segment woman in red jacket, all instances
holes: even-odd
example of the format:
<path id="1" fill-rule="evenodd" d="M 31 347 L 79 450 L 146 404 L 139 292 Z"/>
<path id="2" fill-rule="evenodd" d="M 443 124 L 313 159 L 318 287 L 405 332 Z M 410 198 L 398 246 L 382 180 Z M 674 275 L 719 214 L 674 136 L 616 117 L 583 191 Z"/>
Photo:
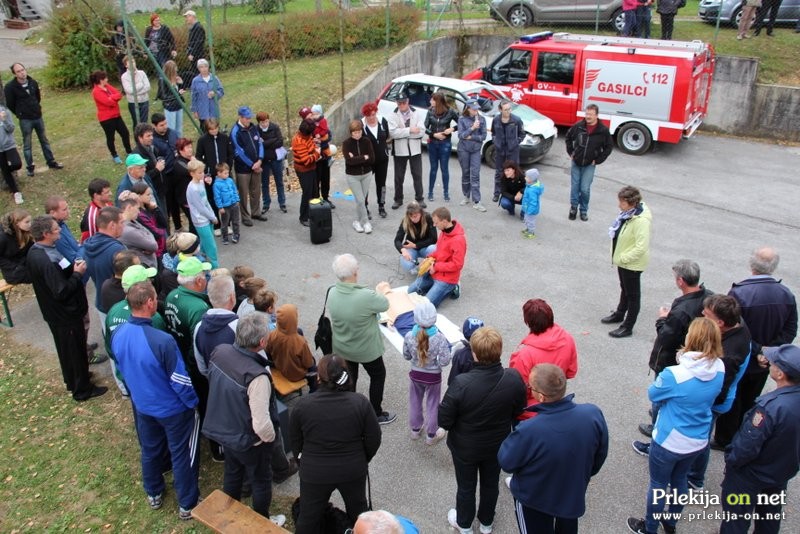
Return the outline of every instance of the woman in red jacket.
<path id="1" fill-rule="evenodd" d="M 132 152 L 130 141 L 129 132 L 120 114 L 119 105 L 122 95 L 118 90 L 108 83 L 108 77 L 105 71 L 99 70 L 92 73 L 88 79 L 93 86 L 92 93 L 97 109 L 97 117 L 105 134 L 107 146 L 114 162 L 118 164 L 122 162 L 116 150 L 114 135 L 116 131 L 120 136 L 127 154 Z"/>
<path id="2" fill-rule="evenodd" d="M 298 177 L 302 191 L 299 221 L 303 226 L 309 226 L 309 201 L 313 198 L 319 197 L 319 190 L 317 186 L 316 175 L 317 162 L 321 157 L 320 150 L 315 143 L 313 136 L 315 124 L 308 120 L 303 120 L 299 126 L 298 131 L 293 138 L 291 144 L 295 171 Z"/>

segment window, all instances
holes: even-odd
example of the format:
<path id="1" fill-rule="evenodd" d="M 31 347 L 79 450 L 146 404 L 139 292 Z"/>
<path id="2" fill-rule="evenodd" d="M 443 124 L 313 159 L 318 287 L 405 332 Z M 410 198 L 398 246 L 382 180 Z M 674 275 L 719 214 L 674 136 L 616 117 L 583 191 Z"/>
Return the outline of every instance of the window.
<path id="1" fill-rule="evenodd" d="M 560 84 L 572 84 L 574 79 L 575 63 L 576 58 L 575 54 L 570 54 L 550 52 L 539 52 L 538 59 L 536 77 L 536 81 Z"/>
<path id="2" fill-rule="evenodd" d="M 529 76 L 529 72 L 531 61 L 531 52 L 523 50 L 511 49 L 499 57 L 491 67 L 489 74 L 489 82 L 496 84 L 506 84 L 527 82 Z"/>

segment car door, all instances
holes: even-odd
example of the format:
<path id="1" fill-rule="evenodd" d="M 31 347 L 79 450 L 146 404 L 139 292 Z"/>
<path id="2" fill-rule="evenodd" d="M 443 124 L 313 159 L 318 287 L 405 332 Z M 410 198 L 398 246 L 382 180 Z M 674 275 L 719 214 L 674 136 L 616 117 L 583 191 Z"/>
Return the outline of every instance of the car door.
<path id="1" fill-rule="evenodd" d="M 552 21 L 571 21 L 575 20 L 576 6 L 577 0 L 536 0 L 533 2 L 534 10 L 534 21 L 538 23 Z"/>
<path id="2" fill-rule="evenodd" d="M 533 96 L 533 103 L 528 105 L 550 118 L 557 124 L 562 125 L 572 124 L 576 115 L 578 103 L 578 92 L 575 79 L 576 65 L 576 52 L 537 51 L 534 64 L 532 66 L 532 74 L 529 89 Z"/>
<path id="3" fill-rule="evenodd" d="M 530 69 L 532 54 L 531 50 L 509 48 L 486 68 L 485 80 L 501 89 L 506 96 L 516 102 L 533 106 L 531 95 L 527 92 L 528 84 L 531 74 Z"/>

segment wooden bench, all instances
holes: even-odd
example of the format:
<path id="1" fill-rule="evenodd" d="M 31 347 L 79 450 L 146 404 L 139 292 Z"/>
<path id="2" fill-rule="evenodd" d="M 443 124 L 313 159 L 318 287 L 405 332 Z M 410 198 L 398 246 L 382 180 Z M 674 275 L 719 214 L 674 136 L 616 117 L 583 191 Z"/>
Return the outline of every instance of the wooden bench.
<path id="1" fill-rule="evenodd" d="M 290 381 L 274 367 L 272 366 L 271 371 L 273 382 L 278 396 L 282 401 L 293 394 L 302 395 L 302 388 L 306 386 L 309 382 L 305 378 L 299 381 Z"/>
<path id="2" fill-rule="evenodd" d="M 4 314 L 4 318 L 0 320 L 0 324 L 9 327 L 14 327 L 13 322 L 10 310 L 7 299 L 6 293 L 10 291 L 14 286 L 14 284 L 9 284 L 4 280 L 0 280 L 0 302 L 2 305 Z"/>
<path id="3" fill-rule="evenodd" d="M 276 525 L 267 518 L 254 511 L 249 507 L 230 497 L 221 490 L 217 489 L 199 503 L 192 511 L 193 518 L 217 533 L 230 534 L 248 533 L 271 534 L 291 534 L 290 531 Z"/>

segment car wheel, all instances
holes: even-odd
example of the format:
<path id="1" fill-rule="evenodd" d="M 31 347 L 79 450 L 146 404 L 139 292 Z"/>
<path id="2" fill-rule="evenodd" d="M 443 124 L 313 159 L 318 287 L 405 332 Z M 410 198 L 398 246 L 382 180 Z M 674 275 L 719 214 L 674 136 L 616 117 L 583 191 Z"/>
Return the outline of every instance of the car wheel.
<path id="1" fill-rule="evenodd" d="M 484 148 L 483 153 L 483 159 L 485 164 L 492 169 L 495 169 L 495 149 L 492 142 L 488 142 Z"/>
<path id="2" fill-rule="evenodd" d="M 731 17 L 730 24 L 735 27 L 738 28 L 742 15 L 742 11 L 741 6 L 734 11 L 734 12 Z"/>
<path id="3" fill-rule="evenodd" d="M 533 24 L 533 16 L 531 11 L 527 7 L 520 5 L 515 5 L 508 11 L 507 18 L 510 25 L 514 27 L 525 27 Z"/>
<path id="4" fill-rule="evenodd" d="M 612 27 L 616 30 L 618 34 L 621 34 L 624 28 L 625 18 L 624 12 L 620 9 L 613 14 L 611 19 L 611 23 Z"/>
<path id="5" fill-rule="evenodd" d="M 623 125 L 617 132 L 617 142 L 619 149 L 628 154 L 635 155 L 642 155 L 650 149 L 652 142 L 652 137 L 648 128 L 641 124 L 636 122 L 631 122 Z"/>

